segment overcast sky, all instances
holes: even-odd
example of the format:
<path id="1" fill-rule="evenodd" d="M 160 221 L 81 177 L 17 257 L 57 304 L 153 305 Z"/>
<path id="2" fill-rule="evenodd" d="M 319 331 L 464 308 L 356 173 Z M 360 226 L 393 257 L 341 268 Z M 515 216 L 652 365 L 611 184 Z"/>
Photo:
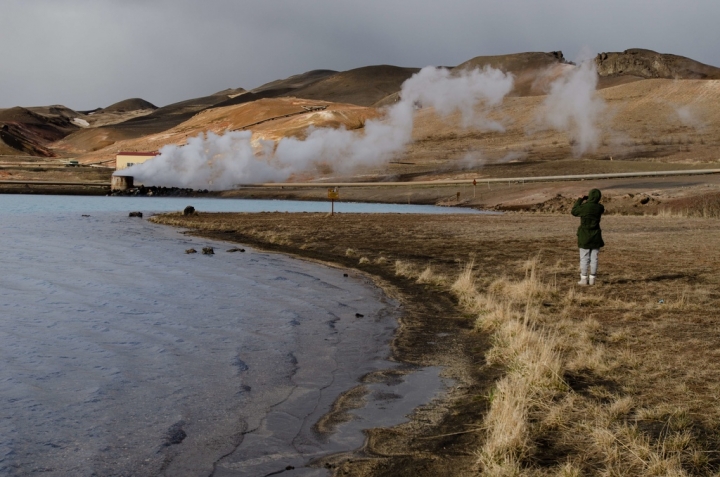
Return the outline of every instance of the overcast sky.
<path id="1" fill-rule="evenodd" d="M 562 50 L 568 59 L 574 59 L 584 47 L 594 52 L 617 51 L 638 47 L 685 56 L 720 67 L 720 0 L 381 0 L 0 0 L 0 107 L 60 104 L 79 110 L 106 106 L 129 97 L 141 97 L 159 106 L 229 88 L 253 88 L 272 80 L 315 69 L 343 70 L 374 64 L 391 64 L 403 66 L 454 65 L 479 55 Z"/>

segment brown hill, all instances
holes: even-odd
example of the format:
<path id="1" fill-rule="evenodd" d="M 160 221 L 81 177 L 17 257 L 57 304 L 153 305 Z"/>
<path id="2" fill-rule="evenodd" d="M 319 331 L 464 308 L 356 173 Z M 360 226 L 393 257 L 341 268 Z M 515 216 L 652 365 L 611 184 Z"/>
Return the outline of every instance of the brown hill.
<path id="1" fill-rule="evenodd" d="M 294 96 L 294 92 L 299 89 L 307 86 L 319 80 L 327 77 L 338 72 L 331 70 L 315 70 L 301 74 L 292 76 L 288 78 L 267 83 L 250 91 L 237 95 L 232 95 L 226 100 L 212 106 L 215 108 L 243 104 L 261 99 L 278 97 L 283 96 Z"/>
<path id="2" fill-rule="evenodd" d="M 272 91 L 277 91 L 281 94 L 284 94 L 290 91 L 305 87 L 317 81 L 338 73 L 337 71 L 331 70 L 321 70 L 313 70 L 300 74 L 291 76 L 287 78 L 273 81 L 260 86 L 251 90 L 252 93 L 256 93 Z"/>
<path id="3" fill-rule="evenodd" d="M 530 52 L 514 54 L 489 56 L 477 56 L 451 69 L 455 73 L 475 69 L 482 69 L 486 67 L 491 67 L 513 75 L 515 80 L 511 96 L 521 96 L 542 95 L 547 93 L 547 89 L 551 81 L 557 78 L 567 67 L 573 65 L 566 61 L 561 51 L 547 53 L 543 52 Z M 373 106 L 380 107 L 391 105 L 399 100 L 399 91 L 396 91 L 374 103 Z"/>
<path id="4" fill-rule="evenodd" d="M 377 66 L 369 66 L 337 73 L 314 82 L 304 87 L 296 89 L 286 95 L 305 99 L 320 100 L 333 102 L 354 104 L 362 106 L 370 106 L 387 96 L 400 90 L 402 83 L 420 70 L 416 68 L 406 68 L 388 65 L 381 65 Z"/>
<path id="5" fill-rule="evenodd" d="M 516 74 L 523 71 L 530 70 L 538 70 L 553 66 L 559 63 L 563 64 L 567 63 L 561 50 L 547 53 L 543 52 L 529 52 L 513 54 L 489 56 L 481 56 L 475 57 L 455 67 L 454 70 L 465 70 L 489 66 L 505 72 Z"/>
<path id="6" fill-rule="evenodd" d="M 103 112 L 125 112 L 143 110 L 157 110 L 158 107 L 147 101 L 140 98 L 131 98 L 113 104 L 101 110 Z"/>
<path id="7" fill-rule="evenodd" d="M 478 56 L 463 63 L 454 68 L 456 72 L 474 69 L 481 69 L 487 66 L 509 73 L 513 74 L 515 78 L 512 96 L 524 96 L 545 94 L 549 83 L 564 71 L 564 66 L 569 64 L 561 51 L 547 52 L 530 52 L 514 54 L 490 56 Z"/>
<path id="8" fill-rule="evenodd" d="M 632 76 L 643 78 L 691 79 L 720 79 L 720 68 L 704 64 L 688 58 L 671 54 L 664 54 L 644 49 L 629 49 L 622 52 L 601 53 L 596 56 L 595 61 L 599 75 L 603 77 Z"/>
<path id="9" fill-rule="evenodd" d="M 116 153 L 121 150 L 154 151 L 167 144 L 185 144 L 188 138 L 207 131 L 221 134 L 228 130 L 237 130 L 251 127 L 255 139 L 268 139 L 277 140 L 283 137 L 303 137 L 310 126 L 355 129 L 363 127 L 365 120 L 379 115 L 376 109 L 354 105 L 312 101 L 295 98 L 269 98 L 243 104 L 209 109 L 196 115 L 189 120 L 169 130 L 141 138 L 121 140 L 109 147 L 80 157 L 83 162 L 113 161 Z M 312 110 L 318 106 L 325 106 L 320 110 Z M 99 128 L 95 131 L 100 131 L 105 128 Z"/>
<path id="10" fill-rule="evenodd" d="M 91 124 L 97 127 L 80 130 L 54 145 L 56 149 L 67 154 L 81 154 L 102 149 L 119 141 L 124 141 L 162 132 L 172 128 L 186 121 L 199 112 L 219 104 L 246 90 L 239 88 L 225 90 L 208 96 L 186 100 L 158 108 L 148 114 L 148 110 L 143 110 L 127 112 L 114 112 L 105 110 L 91 113 L 87 117 Z"/>
<path id="11" fill-rule="evenodd" d="M 132 119 L 112 126 L 112 128 L 123 130 L 126 135 L 136 137 L 160 132 L 173 127 L 185 121 L 197 113 L 222 102 L 228 99 L 233 93 L 220 92 L 215 94 L 203 97 L 186 100 L 158 108 L 148 115 Z"/>
<path id="12" fill-rule="evenodd" d="M 640 170 L 656 163 L 706 163 L 720 160 L 720 80 L 687 80 L 649 79 L 599 90 L 598 95 L 608 107 L 598 122 L 600 141 L 597 148 L 586 153 L 581 158 L 595 161 L 579 161 L 573 154 L 573 138 L 566 132 L 546 129 L 538 120 L 542 115 L 544 96 L 508 97 L 492 116 L 507 127 L 504 132 L 478 132 L 461 128 L 459 115 L 443 118 L 438 117 L 430 107 L 417 111 L 413 136 L 415 140 L 401 160 L 414 165 L 394 169 L 405 173 L 432 176 L 443 170 L 458 174 L 463 170 L 482 171 L 494 163 L 516 170 L 515 175 L 579 173 L 583 170 L 566 170 L 569 164 L 585 167 L 590 162 L 598 165 L 589 172 Z"/>
<path id="13" fill-rule="evenodd" d="M 72 118 L 83 115 L 62 106 L 27 108 L 16 107 L 0 110 L 0 142 L 4 143 L 0 151 L 0 155 L 15 155 L 19 154 L 51 157 L 55 155 L 49 147 L 50 144 L 70 134 L 79 128 L 72 122 Z"/>

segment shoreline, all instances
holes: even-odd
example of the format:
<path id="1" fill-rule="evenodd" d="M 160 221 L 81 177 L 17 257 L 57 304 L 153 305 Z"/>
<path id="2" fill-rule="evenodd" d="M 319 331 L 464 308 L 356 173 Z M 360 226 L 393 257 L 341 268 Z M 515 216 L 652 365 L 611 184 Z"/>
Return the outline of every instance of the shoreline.
<path id="1" fill-rule="evenodd" d="M 656 452 L 629 440 L 626 429 L 637 429 L 649 444 L 663 450 L 685 435 L 691 450 L 669 455 L 665 449 L 658 456 L 669 469 L 685 469 L 689 475 L 709 475 L 720 468 L 717 458 L 693 461 L 691 455 L 703 456 L 720 442 L 720 412 L 715 391 L 720 375 L 711 369 L 700 370 L 685 363 L 712 360 L 717 332 L 717 275 L 720 259 L 706 257 L 707 246 L 720 246 L 720 222 L 686 215 L 637 216 L 611 215 L 603 219 L 607 247 L 601 256 L 601 285 L 577 288 L 576 220 L 568 214 L 439 215 L 415 216 L 368 214 L 203 213 L 193 216 L 172 213 L 151 217 L 152 222 L 186 228 L 186 233 L 356 269 L 374 276 L 379 285 L 402 303 L 406 311 L 392 349 L 397 360 L 444 366 L 456 383 L 442 401 L 417 409 L 408 423 L 390 428 L 369 430 L 364 448 L 315 462 L 336 471 L 334 475 L 377 476 L 412 475 L 422 477 L 475 475 L 496 459 L 516 470 L 555 473 L 568 466 L 590 475 L 604 474 L 609 466 L 625 469 L 626 475 L 641 473 L 644 463 L 632 460 L 637 452 Z M 498 388 L 517 368 L 499 345 L 505 336 L 488 319 L 506 308 L 520 319 L 507 324 L 516 326 L 529 308 L 540 334 L 531 339 L 555 348 L 562 366 L 550 378 L 555 394 L 527 409 L 524 444 L 526 450 L 509 450 L 480 461 L 494 432 L 487 422 L 502 399 L 495 399 Z M 604 448 L 593 436 L 612 434 L 618 450 Z M 586 433 L 596 422 L 606 422 L 609 427 Z M 673 254 L 673 261 L 655 261 L 657 254 Z M 464 275 L 467 293 L 457 287 Z M 694 396 L 690 401 L 686 395 L 689 384 Z M 617 452 L 623 462 L 608 459 Z M 564 424 L 548 424 L 548 416 Z"/>
<path id="2" fill-rule="evenodd" d="M 186 231 L 193 236 L 245 245 L 267 253 L 277 253 L 300 260 L 338 269 L 350 270 L 371 280 L 387 297 L 400 303 L 402 311 L 398 320 L 398 327 L 389 345 L 391 353 L 388 359 L 401 363 L 401 368 L 375 372 L 362 378 L 359 383 L 339 396 L 332 408 L 316 425 L 319 432 L 331 432 L 335 424 L 351 418 L 347 413 L 360 405 L 359 389 L 384 377 L 386 379 L 412 372 L 418 367 L 442 367 L 441 377 L 452 380 L 454 385 L 442 392 L 440 397 L 415 409 L 407 418 L 407 422 L 387 428 L 367 429 L 365 442 L 361 448 L 312 460 L 310 465 L 333 469 L 337 475 L 396 475 L 413 467 L 420 476 L 444 476 L 448 465 L 453 465 L 453 472 L 472 473 L 476 459 L 468 450 L 477 444 L 477 436 L 463 432 L 466 426 L 480 427 L 485 409 L 476 405 L 475 396 L 489 393 L 492 385 L 500 372 L 483 374 L 474 369 L 472 355 L 481 347 L 489 348 L 489 336 L 473 334 L 471 323 L 455 301 L 440 290 L 428 290 L 424 285 L 409 282 L 394 275 L 359 269 L 350 256 L 345 261 L 335 256 L 307 252 L 280 245 L 254 240 L 235 239 L 226 233 L 198 232 Z M 393 442 L 400 433 L 406 436 L 401 442 Z"/>

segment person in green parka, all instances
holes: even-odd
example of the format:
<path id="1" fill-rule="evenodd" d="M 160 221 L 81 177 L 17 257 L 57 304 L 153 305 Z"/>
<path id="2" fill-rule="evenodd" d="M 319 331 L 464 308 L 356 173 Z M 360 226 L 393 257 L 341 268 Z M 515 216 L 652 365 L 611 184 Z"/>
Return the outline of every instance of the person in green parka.
<path id="1" fill-rule="evenodd" d="M 580 225 L 577 231 L 578 243 L 580 255 L 580 278 L 579 285 L 595 285 L 598 263 L 598 253 L 600 248 L 604 246 L 600 225 L 601 217 L 604 212 L 604 206 L 599 203 L 602 195 L 599 189 L 591 189 L 587 196 L 583 196 L 577 199 L 574 204 L 571 212 L 573 216 L 580 217 L 581 221 Z"/>

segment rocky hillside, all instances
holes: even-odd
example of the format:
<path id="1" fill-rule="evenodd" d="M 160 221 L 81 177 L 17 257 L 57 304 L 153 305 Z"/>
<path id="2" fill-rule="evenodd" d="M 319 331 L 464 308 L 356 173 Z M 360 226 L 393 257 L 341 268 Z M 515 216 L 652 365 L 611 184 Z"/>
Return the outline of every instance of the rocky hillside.
<path id="1" fill-rule="evenodd" d="M 685 57 L 671 54 L 665 54 L 645 49 L 629 49 L 622 52 L 599 53 L 594 60 L 600 77 L 625 76 L 633 76 L 641 78 L 690 79 L 720 79 L 720 68 L 704 64 Z"/>
<path id="2" fill-rule="evenodd" d="M 61 139 L 80 128 L 74 119 L 83 115 L 62 106 L 53 106 L 42 108 L 28 108 L 16 107 L 0 110 L 0 155 L 25 155 L 45 157 L 52 157 L 56 155 L 49 145 L 55 141 Z"/>

